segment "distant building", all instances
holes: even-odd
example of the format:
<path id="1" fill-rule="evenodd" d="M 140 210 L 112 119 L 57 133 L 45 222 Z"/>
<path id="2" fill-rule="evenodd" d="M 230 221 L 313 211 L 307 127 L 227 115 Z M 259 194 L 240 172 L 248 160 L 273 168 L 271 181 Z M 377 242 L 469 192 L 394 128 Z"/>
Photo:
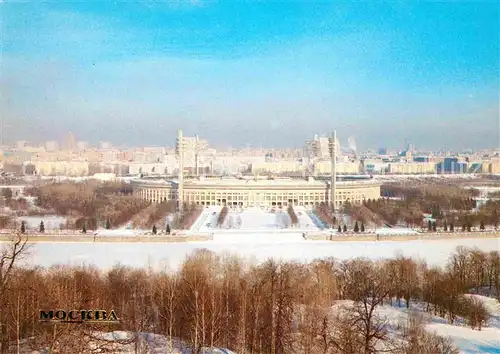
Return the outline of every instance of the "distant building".
<path id="1" fill-rule="evenodd" d="M 16 149 L 20 150 L 24 150 L 24 148 L 28 145 L 27 141 L 23 141 L 25 140 L 21 141 L 17 141 L 15 145 Z"/>
<path id="2" fill-rule="evenodd" d="M 388 152 L 387 148 L 379 148 L 378 151 L 378 155 L 387 155 L 388 153 Z"/>
<path id="3" fill-rule="evenodd" d="M 400 153 L 400 156 L 410 160 L 412 159 L 412 151 L 410 150 L 405 150 Z"/>
<path id="4" fill-rule="evenodd" d="M 388 163 L 388 173 L 395 174 L 432 174 L 436 173 L 436 166 L 434 163 L 424 162 L 408 162 L 410 163 L 402 162 L 398 162 L 394 163 Z"/>
<path id="5" fill-rule="evenodd" d="M 429 162 L 430 160 L 428 156 L 417 156 L 419 157 L 414 157 L 413 160 L 415 162 Z"/>
<path id="6" fill-rule="evenodd" d="M 388 163 L 378 159 L 366 159 L 361 162 L 362 169 L 365 173 L 374 174 L 381 174 L 386 173 L 389 167 Z"/>
<path id="7" fill-rule="evenodd" d="M 166 175 L 169 171 L 168 165 L 164 163 L 129 163 L 129 173 L 132 175 L 142 175 L 146 176 L 151 175 Z M 170 173 L 173 169 L 173 166 L 170 167 Z"/>
<path id="8" fill-rule="evenodd" d="M 198 172 L 202 166 L 206 166 L 204 159 L 205 156 L 207 156 L 207 150 L 209 146 L 208 141 L 201 139 L 197 135 L 193 137 L 183 136 L 182 140 L 183 154 L 183 162 L 185 167 L 190 166 L 194 167 L 195 172 L 198 168 Z M 176 139 L 176 150 L 175 155 L 177 156 L 181 142 Z"/>
<path id="9" fill-rule="evenodd" d="M 45 150 L 48 152 L 53 152 L 59 149 L 59 143 L 58 145 L 57 141 L 46 141 L 45 144 Z"/>
<path id="10" fill-rule="evenodd" d="M 110 142 L 102 141 L 101 141 L 99 145 L 100 149 L 108 149 L 112 148 L 112 144 Z"/>
<path id="11" fill-rule="evenodd" d="M 336 172 L 338 174 L 359 174 L 361 171 L 361 163 L 358 161 L 354 162 L 337 162 L 335 166 Z M 321 160 L 323 161 L 318 161 L 314 163 L 313 168 L 314 173 L 321 174 L 331 174 L 331 161 L 327 160 Z"/>
<path id="12" fill-rule="evenodd" d="M 89 173 L 89 163 L 82 161 L 34 161 L 30 163 L 35 166 L 36 174 L 43 176 L 63 176 L 78 177 L 87 176 Z"/>
<path id="13" fill-rule="evenodd" d="M 488 171 L 485 171 L 485 172 L 493 174 L 500 174 L 500 158 L 495 158 L 490 161 L 489 162 L 485 168 Z"/>
<path id="14" fill-rule="evenodd" d="M 306 142 L 306 149 L 308 157 L 312 158 L 327 159 L 330 157 L 329 142 L 329 137 L 322 137 L 315 135 L 313 139 Z M 340 148 L 340 145 L 337 138 L 336 146 Z M 337 149 L 337 155 L 340 156 L 340 149 Z"/>
<path id="15" fill-rule="evenodd" d="M 76 144 L 77 149 L 80 150 L 84 150 L 88 148 L 89 147 L 89 143 L 86 141 L 78 141 Z"/>
<path id="16" fill-rule="evenodd" d="M 488 173 L 488 164 L 483 164 L 483 162 L 474 162 L 470 164 L 469 171 L 471 173 Z"/>
<path id="17" fill-rule="evenodd" d="M 270 173 L 291 172 L 300 172 L 303 168 L 301 163 L 297 161 L 291 160 L 293 161 L 286 161 L 280 160 L 282 161 L 273 161 L 255 162 L 251 164 L 251 172 L 255 174 L 256 173 L 265 173 L 272 172 Z"/>
<path id="18" fill-rule="evenodd" d="M 437 172 L 440 173 L 448 174 L 463 173 L 467 173 L 468 171 L 468 163 L 463 161 L 459 161 L 457 157 L 446 157 L 444 160 L 437 165 Z"/>
<path id="19" fill-rule="evenodd" d="M 72 132 L 68 132 L 67 136 L 65 138 L 63 145 L 63 149 L 67 150 L 72 151 L 76 149 L 76 140 Z"/>

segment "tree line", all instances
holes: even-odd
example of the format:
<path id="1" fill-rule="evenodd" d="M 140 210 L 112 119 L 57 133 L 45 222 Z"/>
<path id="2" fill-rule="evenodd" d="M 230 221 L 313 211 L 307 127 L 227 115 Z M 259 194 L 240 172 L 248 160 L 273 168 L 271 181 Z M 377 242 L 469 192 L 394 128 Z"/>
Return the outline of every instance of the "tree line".
<path id="1" fill-rule="evenodd" d="M 87 181 L 83 183 L 70 183 L 70 182 L 47 184 L 39 187 L 34 187 L 27 191 L 27 193 L 36 197 L 38 207 L 43 208 L 47 214 L 52 213 L 59 215 L 68 217 L 69 220 L 68 227 L 77 229 L 81 229 L 84 222 L 89 229 L 94 229 L 99 227 L 109 220 L 112 225 L 119 226 L 131 220 L 133 216 L 139 213 L 149 206 L 149 202 L 136 197 L 132 194 L 132 190 L 130 186 L 124 183 L 120 183 L 112 182 L 104 183 L 93 181 Z"/>
<path id="2" fill-rule="evenodd" d="M 424 213 L 428 213 L 435 220 L 437 228 L 449 230 L 449 226 L 453 224 L 454 228 L 465 226 L 463 230 L 471 230 L 478 227 L 484 229 L 486 225 L 497 228 L 500 221 L 500 216 L 498 212 L 500 209 L 500 201 L 493 200 L 489 200 L 477 210 L 472 210 L 468 207 L 460 210 L 451 210 L 445 209 L 439 204 L 434 204 L 427 209 L 416 200 L 397 200 L 386 198 L 381 198 L 377 200 L 370 199 L 363 201 L 361 205 L 357 204 L 345 203 L 342 208 L 342 212 L 350 216 L 353 220 L 370 224 L 381 225 L 385 223 L 395 225 L 403 223 L 408 227 L 428 227 L 424 222 Z M 322 220 L 330 217 L 330 224 L 335 222 L 332 216 L 328 216 L 328 211 L 321 211 L 319 215 L 323 215 Z"/>
<path id="3" fill-rule="evenodd" d="M 9 252 L 4 252 L 1 264 L 0 320 L 2 353 L 19 344 L 21 339 L 31 338 L 31 346 L 36 349 L 49 347 L 53 352 L 70 352 L 75 345 L 67 336 L 77 330 L 70 326 L 60 326 L 56 334 L 52 328 L 37 323 L 36 318 L 38 309 L 81 308 L 114 309 L 123 322 L 113 327 L 99 326 L 91 328 L 105 330 L 129 330 L 135 332 L 152 332 L 182 339 L 198 354 L 202 347 L 224 347 L 239 353 L 340 353 L 380 353 L 389 351 L 393 353 L 458 353 L 449 340 L 425 332 L 412 316 L 410 323 L 401 323 L 402 332 L 395 338 L 389 334 L 391 327 L 387 319 L 378 315 L 377 309 L 384 305 L 410 307 L 413 302 L 423 303 L 427 312 L 440 316 L 453 323 L 461 317 L 469 327 L 479 330 L 486 325 L 489 315 L 482 303 L 464 294 L 472 288 L 478 290 L 485 288 L 498 289 L 500 277 L 499 252 L 485 253 L 475 249 L 458 248 L 444 268 L 432 267 L 422 262 L 401 256 L 382 261 L 373 261 L 361 258 L 342 261 L 331 258 L 314 260 L 308 264 L 270 260 L 256 264 L 231 255 L 218 255 L 203 249 L 190 254 L 178 269 L 155 271 L 151 269 L 135 269 L 118 265 L 105 273 L 91 266 L 57 266 L 49 268 L 6 267 Z M 19 252 L 20 243 L 14 251 Z"/>
<path id="4" fill-rule="evenodd" d="M 64 228 L 80 230 L 84 232 L 102 227 L 109 228 L 121 226 L 130 221 L 134 227 L 151 228 L 159 224 L 170 214 L 173 218 L 172 227 L 182 229 L 188 229 L 202 212 L 202 208 L 185 202 L 183 213 L 177 213 L 177 204 L 175 200 L 166 201 L 159 203 L 152 203 L 133 196 L 131 187 L 124 183 L 103 183 L 90 181 L 83 183 L 55 183 L 29 188 L 25 193 L 36 198 L 38 207 L 45 211 L 41 214 L 55 214 L 69 218 Z M 15 224 L 12 217 L 5 216 L 0 219 L 0 228 L 14 228 L 20 231 L 20 226 Z M 26 225 L 21 225 L 22 232 L 26 232 Z"/>

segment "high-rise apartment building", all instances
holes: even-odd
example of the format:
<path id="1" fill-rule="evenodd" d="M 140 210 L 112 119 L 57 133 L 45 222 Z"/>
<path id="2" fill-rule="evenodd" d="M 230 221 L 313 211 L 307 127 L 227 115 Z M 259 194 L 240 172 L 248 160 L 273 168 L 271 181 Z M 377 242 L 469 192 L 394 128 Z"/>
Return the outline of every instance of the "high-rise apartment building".
<path id="1" fill-rule="evenodd" d="M 67 136 L 66 136 L 62 145 L 63 149 L 66 150 L 72 151 L 76 149 L 76 140 L 72 132 L 68 132 Z"/>
<path id="2" fill-rule="evenodd" d="M 306 149 L 308 153 L 308 157 L 313 158 L 326 159 L 330 159 L 331 154 L 330 153 L 330 138 L 326 137 L 320 137 L 319 135 L 315 135 L 313 139 L 306 142 Z M 336 153 L 338 157 L 340 152 L 338 139 L 336 139 L 336 143 L 337 149 Z"/>
<path id="3" fill-rule="evenodd" d="M 48 152 L 53 152 L 59 149 L 59 144 L 55 141 L 51 140 L 53 141 L 47 141 L 44 143 L 45 149 Z"/>
<path id="4" fill-rule="evenodd" d="M 105 141 L 101 141 L 99 145 L 100 149 L 108 149 L 112 148 L 112 144 L 109 142 Z"/>
<path id="5" fill-rule="evenodd" d="M 17 141 L 15 147 L 16 145 L 16 149 L 21 150 L 22 150 L 28 145 L 27 141 L 23 141 L 25 140 L 21 141 Z"/>
<path id="6" fill-rule="evenodd" d="M 177 144 L 177 150 L 179 146 L 179 139 L 183 139 L 182 140 L 183 144 L 183 160 L 185 167 L 190 166 L 194 167 L 195 174 L 198 175 L 199 168 L 203 165 L 203 157 L 205 156 L 208 149 L 208 141 L 201 139 L 196 135 L 195 137 L 187 137 L 183 136 L 180 138 L 178 137 L 176 144 Z"/>
<path id="7" fill-rule="evenodd" d="M 76 144 L 76 148 L 79 150 L 84 150 L 88 149 L 89 145 L 90 144 L 86 141 L 78 141 Z"/>

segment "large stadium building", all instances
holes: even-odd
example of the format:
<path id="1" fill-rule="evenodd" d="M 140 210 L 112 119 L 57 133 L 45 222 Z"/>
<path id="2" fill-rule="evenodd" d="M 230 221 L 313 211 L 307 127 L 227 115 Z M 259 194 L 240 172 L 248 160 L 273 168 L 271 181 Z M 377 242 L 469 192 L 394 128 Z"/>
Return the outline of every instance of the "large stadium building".
<path id="1" fill-rule="evenodd" d="M 305 179 L 263 179 L 223 178 L 207 178 L 187 179 L 183 181 L 183 195 L 179 196 L 179 184 L 177 180 L 159 179 L 139 179 L 131 181 L 136 195 L 151 202 L 162 202 L 172 200 L 181 200 L 185 203 L 206 206 L 216 206 L 267 207 L 292 205 L 310 207 L 324 203 L 330 203 L 330 181 L 322 181 L 311 178 Z M 336 197 L 335 203 L 337 208 L 347 201 L 356 204 L 368 199 L 378 199 L 380 195 L 380 184 L 372 180 L 361 180 L 359 181 L 337 181 L 335 193 Z"/>
<path id="2" fill-rule="evenodd" d="M 367 199 L 378 199 L 380 195 L 380 184 L 372 180 L 358 181 L 338 181 L 335 170 L 338 145 L 335 131 L 331 136 L 328 147 L 330 152 L 331 161 L 331 172 L 329 180 L 321 180 L 310 177 L 301 179 L 281 178 L 270 178 L 260 179 L 256 176 L 248 178 L 232 178 L 216 177 L 212 178 L 200 177 L 184 180 L 184 152 L 186 145 L 186 139 L 179 129 L 176 146 L 176 150 L 179 160 L 179 174 L 177 180 L 167 179 L 154 180 L 148 179 L 139 179 L 131 182 L 134 188 L 136 195 L 151 202 L 163 202 L 173 200 L 177 201 L 180 211 L 185 203 L 203 206 L 214 206 L 267 207 L 285 207 L 289 205 L 311 207 L 323 203 L 332 204 L 337 208 L 347 201 L 354 204 L 358 204 Z"/>

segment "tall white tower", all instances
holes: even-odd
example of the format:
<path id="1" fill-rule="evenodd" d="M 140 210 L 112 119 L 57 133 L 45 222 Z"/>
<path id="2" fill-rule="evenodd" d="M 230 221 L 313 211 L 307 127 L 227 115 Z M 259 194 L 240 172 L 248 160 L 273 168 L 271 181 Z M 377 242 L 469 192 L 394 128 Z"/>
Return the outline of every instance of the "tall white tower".
<path id="1" fill-rule="evenodd" d="M 178 185 L 178 195 L 179 211 L 182 212 L 183 210 L 183 205 L 184 201 L 183 194 L 183 188 L 184 166 L 184 141 L 182 131 L 180 128 L 178 131 L 178 135 L 176 143 L 176 147 L 177 153 L 179 160 Z"/>
<path id="2" fill-rule="evenodd" d="M 336 210 L 336 167 L 337 141 L 336 132 L 335 130 L 331 135 L 329 143 L 329 147 L 331 160 L 331 172 L 330 193 L 330 203 L 333 209 Z"/>
<path id="3" fill-rule="evenodd" d="M 199 143 L 199 137 L 197 134 L 195 137 L 195 176 L 198 177 L 199 175 L 199 148 L 200 150 Z"/>

